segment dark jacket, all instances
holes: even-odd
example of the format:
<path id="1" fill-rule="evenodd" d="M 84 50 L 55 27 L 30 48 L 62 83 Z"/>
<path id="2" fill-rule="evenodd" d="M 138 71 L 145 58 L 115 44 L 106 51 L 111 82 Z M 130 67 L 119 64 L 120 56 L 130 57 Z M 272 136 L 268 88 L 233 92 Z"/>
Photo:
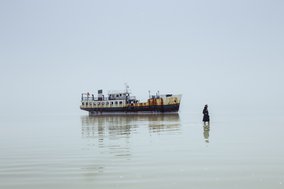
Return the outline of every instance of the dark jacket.
<path id="1" fill-rule="evenodd" d="M 204 107 L 203 112 L 203 122 L 211 121 L 210 120 L 209 113 L 207 107 Z"/>

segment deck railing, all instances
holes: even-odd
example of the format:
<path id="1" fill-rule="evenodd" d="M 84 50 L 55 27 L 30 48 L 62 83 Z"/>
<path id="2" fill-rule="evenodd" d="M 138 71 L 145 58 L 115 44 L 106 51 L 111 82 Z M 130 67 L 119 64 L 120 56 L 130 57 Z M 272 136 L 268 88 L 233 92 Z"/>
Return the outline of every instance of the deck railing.
<path id="1" fill-rule="evenodd" d="M 81 101 L 101 101 L 116 100 L 123 100 L 126 98 L 117 98 L 101 97 L 96 97 L 91 94 L 87 94 L 83 93 L 81 97 Z M 135 96 L 131 96 L 127 98 L 130 99 L 136 100 L 136 97 Z"/>

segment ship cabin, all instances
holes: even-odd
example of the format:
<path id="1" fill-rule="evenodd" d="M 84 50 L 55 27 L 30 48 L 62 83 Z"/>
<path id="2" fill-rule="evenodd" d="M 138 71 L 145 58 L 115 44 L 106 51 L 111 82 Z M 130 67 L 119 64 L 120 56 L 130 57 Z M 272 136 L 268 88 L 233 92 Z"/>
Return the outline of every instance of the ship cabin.
<path id="1" fill-rule="evenodd" d="M 101 108 L 120 107 L 124 107 L 128 104 L 138 103 L 138 101 L 135 96 L 130 96 L 130 93 L 126 91 L 127 92 L 119 91 L 110 91 L 106 97 L 103 93 L 103 90 L 98 90 L 98 94 L 96 98 L 94 95 L 95 94 L 86 93 L 82 93 L 81 100 L 81 105 L 82 107 L 97 108 Z"/>

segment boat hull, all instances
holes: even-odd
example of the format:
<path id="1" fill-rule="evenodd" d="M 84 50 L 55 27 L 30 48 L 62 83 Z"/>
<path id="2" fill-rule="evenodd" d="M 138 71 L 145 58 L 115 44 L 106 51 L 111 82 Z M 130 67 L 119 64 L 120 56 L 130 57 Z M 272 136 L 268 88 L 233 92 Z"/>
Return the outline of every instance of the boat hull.
<path id="1" fill-rule="evenodd" d="M 169 105 L 163 105 L 147 106 L 143 106 L 135 107 L 131 106 L 125 107 L 111 107 L 103 108 L 85 107 L 81 107 L 82 110 L 88 111 L 90 115 L 109 114 L 168 114 L 166 113 L 171 114 L 178 113 L 180 104 L 173 104 Z"/>

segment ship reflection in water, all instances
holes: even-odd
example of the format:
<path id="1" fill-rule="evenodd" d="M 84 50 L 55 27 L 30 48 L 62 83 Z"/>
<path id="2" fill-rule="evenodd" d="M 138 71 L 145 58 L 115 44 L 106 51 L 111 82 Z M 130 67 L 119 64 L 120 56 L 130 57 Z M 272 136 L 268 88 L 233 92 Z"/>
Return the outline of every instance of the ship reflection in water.
<path id="1" fill-rule="evenodd" d="M 141 157 L 146 158 L 147 151 L 153 150 L 152 148 L 156 149 L 160 147 L 160 143 L 152 143 L 157 139 L 156 135 L 162 135 L 166 138 L 173 134 L 180 132 L 180 122 L 178 114 L 170 114 L 168 115 L 115 115 L 85 116 L 81 116 L 81 134 L 83 145 L 82 149 L 84 154 L 89 154 L 88 157 L 93 159 L 81 167 L 84 172 L 84 176 L 89 180 L 95 180 L 97 175 L 104 175 L 106 169 L 123 174 L 125 163 L 141 161 Z M 139 155 L 140 158 L 137 159 L 137 153 L 145 152 Z M 160 142 L 166 142 L 169 140 L 162 140 Z M 122 169 L 117 169 L 120 165 Z"/>
<path id="2" fill-rule="evenodd" d="M 82 125 L 82 137 L 85 138 L 93 137 L 98 138 L 110 136 L 108 137 L 115 137 L 121 135 L 128 136 L 132 133 L 138 132 L 138 130 L 145 129 L 145 125 L 150 133 L 160 132 L 167 131 L 178 131 L 180 125 L 179 114 L 157 115 L 151 114 L 149 115 L 111 115 L 89 116 L 85 116 L 81 117 Z"/>

